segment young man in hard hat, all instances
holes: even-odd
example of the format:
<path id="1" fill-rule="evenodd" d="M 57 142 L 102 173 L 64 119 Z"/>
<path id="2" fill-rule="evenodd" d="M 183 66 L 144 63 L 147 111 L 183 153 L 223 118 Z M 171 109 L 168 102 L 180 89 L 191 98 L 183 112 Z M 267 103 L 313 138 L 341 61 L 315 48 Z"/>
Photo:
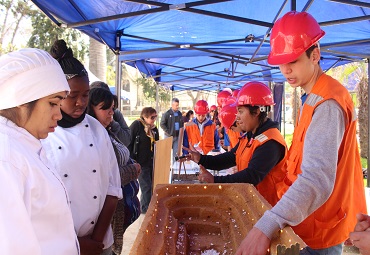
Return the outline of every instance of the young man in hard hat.
<path id="1" fill-rule="evenodd" d="M 254 185 L 261 194 L 271 205 L 275 205 L 278 200 L 277 183 L 282 183 L 286 173 L 283 168 L 287 154 L 287 148 L 286 143 L 278 128 L 278 123 L 273 121 L 266 116 L 274 103 L 273 96 L 270 89 L 264 84 L 260 82 L 250 82 L 245 84 L 241 90 L 234 106 L 224 106 L 221 112 L 225 109 L 229 111 L 231 119 L 224 119 L 224 124 L 228 129 L 236 119 L 241 129 L 245 132 L 237 145 L 228 152 L 214 156 L 207 156 L 201 155 L 192 149 L 188 149 L 191 159 L 200 165 L 201 170 L 198 179 L 203 182 L 214 183 L 250 183 Z M 220 170 L 232 167 L 237 166 L 237 173 L 224 176 L 214 176 L 204 169 Z"/>
<path id="2" fill-rule="evenodd" d="M 197 148 L 198 151 L 205 155 L 212 150 L 219 151 L 220 149 L 218 132 L 214 123 L 208 118 L 206 116 L 209 111 L 208 103 L 204 100 L 198 100 L 195 105 L 194 110 L 196 114 L 196 118 L 194 118 L 192 122 L 187 123 L 185 126 L 183 142 L 183 146 L 187 148 L 189 147 L 189 143 Z M 184 154 L 189 154 L 184 149 Z"/>
<path id="3" fill-rule="evenodd" d="M 285 193 L 279 201 L 271 210 L 267 211 L 248 234 L 241 244 L 236 254 L 253 255 L 265 254 L 269 247 L 272 236 L 287 225 L 291 225 L 296 234 L 300 236 L 308 246 L 300 254 L 326 254 L 331 255 L 342 254 L 342 247 L 356 223 L 356 213 L 361 212 L 366 212 L 366 207 L 360 159 L 356 136 L 356 115 L 353 103 L 347 89 L 337 81 L 324 73 L 319 64 L 320 58 L 319 39 L 323 37 L 325 33 L 319 26 L 316 20 L 309 13 L 292 11 L 286 14 L 275 23 L 270 37 L 271 51 L 268 57 L 269 64 L 278 65 L 282 73 L 293 88 L 300 87 L 306 92 L 302 97 L 302 104 L 298 121 L 294 131 L 292 144 L 288 154 L 287 167 L 288 174 L 285 180 L 285 188 L 281 190 L 281 194 Z"/>

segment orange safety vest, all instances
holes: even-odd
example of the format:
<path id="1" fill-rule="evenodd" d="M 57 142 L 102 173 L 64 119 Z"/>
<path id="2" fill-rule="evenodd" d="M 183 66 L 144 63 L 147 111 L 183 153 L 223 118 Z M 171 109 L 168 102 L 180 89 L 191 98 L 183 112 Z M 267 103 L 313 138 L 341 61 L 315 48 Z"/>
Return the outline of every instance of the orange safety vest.
<path id="1" fill-rule="evenodd" d="M 255 150 L 257 148 L 262 145 L 266 142 L 270 140 L 274 140 L 282 144 L 285 148 L 285 155 L 283 159 L 276 165 L 270 171 L 265 177 L 256 187 L 260 194 L 273 206 L 278 202 L 279 198 L 277 192 L 285 177 L 286 173 L 284 166 L 287 155 L 287 146 L 285 141 L 280 132 L 277 128 L 272 128 L 267 130 L 261 134 L 252 139 L 248 142 L 247 138 L 240 139 L 239 145 L 236 154 L 236 163 L 238 171 L 241 171 L 247 168 Z"/>
<path id="2" fill-rule="evenodd" d="M 302 162 L 304 141 L 307 130 L 311 122 L 314 111 L 316 107 L 326 100 L 333 99 L 340 105 L 345 115 L 346 125 L 344 135 L 338 153 L 338 158 L 336 178 L 332 194 L 326 202 L 301 223 L 293 228 L 296 234 L 302 238 L 309 247 L 316 249 L 322 249 L 337 245 L 345 241 L 348 237 L 350 232 L 354 229 L 356 222 L 356 214 L 360 212 L 366 213 L 366 205 L 362 172 L 360 158 L 356 136 L 356 122 L 357 118 L 352 100 L 346 88 L 333 78 L 325 74 L 322 74 L 305 101 L 300 118 L 295 127 L 292 144 L 288 152 L 287 167 L 288 174 L 284 181 L 285 186 L 279 193 L 280 197 L 298 177 L 302 172 L 300 167 Z"/>
<path id="3" fill-rule="evenodd" d="M 241 138 L 240 132 L 236 132 L 231 129 L 228 129 L 226 132 L 229 138 L 230 143 L 230 147 L 233 148 L 234 148 L 239 141 L 240 136 Z"/>
<path id="4" fill-rule="evenodd" d="M 199 143 L 200 141 L 200 147 L 202 150 L 204 155 L 205 155 L 212 150 L 215 149 L 214 141 L 214 137 L 216 128 L 216 125 L 213 123 L 204 127 L 203 134 L 201 137 L 200 132 L 198 125 L 196 123 L 192 122 L 192 123 L 187 124 L 185 128 L 188 136 L 188 140 L 194 147 L 194 145 Z"/>

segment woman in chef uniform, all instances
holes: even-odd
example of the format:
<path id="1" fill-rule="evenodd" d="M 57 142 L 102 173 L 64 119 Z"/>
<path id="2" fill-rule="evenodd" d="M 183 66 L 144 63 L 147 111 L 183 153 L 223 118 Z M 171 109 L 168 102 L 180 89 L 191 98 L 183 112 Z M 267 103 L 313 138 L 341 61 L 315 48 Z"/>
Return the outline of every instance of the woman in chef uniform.
<path id="1" fill-rule="evenodd" d="M 118 199 L 122 198 L 122 192 L 117 160 L 108 134 L 103 126 L 94 118 L 86 114 L 89 90 L 89 82 L 87 73 L 83 65 L 74 57 L 71 49 L 67 47 L 65 41 L 59 40 L 52 45 L 51 54 L 59 63 L 62 68 L 71 90 L 69 95 L 61 104 L 62 119 L 58 122 L 58 126 L 53 134 L 43 141 L 49 161 L 53 163 L 59 173 L 67 188 L 75 227 L 80 244 L 81 254 L 97 255 L 102 254 L 111 254 L 111 247 L 113 243 L 113 236 L 110 224 Z"/>
<path id="2" fill-rule="evenodd" d="M 22 255 L 26 254 L 39 255 L 63 255 L 68 254 L 75 255 L 79 254 L 78 244 L 68 200 L 67 192 L 57 172 L 47 163 L 44 150 L 41 146 L 40 140 L 45 138 L 57 127 L 57 121 L 61 119 L 60 105 L 70 89 L 58 62 L 46 52 L 38 49 L 23 49 L 0 56 L 0 205 L 0 240 L 1 254 Z"/>

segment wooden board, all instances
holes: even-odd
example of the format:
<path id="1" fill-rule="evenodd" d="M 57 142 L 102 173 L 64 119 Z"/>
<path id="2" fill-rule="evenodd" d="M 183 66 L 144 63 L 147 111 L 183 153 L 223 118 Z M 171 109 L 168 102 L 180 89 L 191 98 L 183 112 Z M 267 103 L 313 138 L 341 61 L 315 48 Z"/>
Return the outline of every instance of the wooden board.
<path id="1" fill-rule="evenodd" d="M 153 190 L 154 190 L 157 184 L 168 184 L 170 183 L 169 179 L 171 163 L 171 157 L 172 145 L 173 137 L 169 137 L 164 139 L 156 141 L 154 149 L 154 158 L 153 181 Z"/>
<path id="2" fill-rule="evenodd" d="M 182 154 L 183 139 L 184 135 L 184 127 L 180 128 L 179 130 L 178 145 L 177 156 L 181 156 Z"/>

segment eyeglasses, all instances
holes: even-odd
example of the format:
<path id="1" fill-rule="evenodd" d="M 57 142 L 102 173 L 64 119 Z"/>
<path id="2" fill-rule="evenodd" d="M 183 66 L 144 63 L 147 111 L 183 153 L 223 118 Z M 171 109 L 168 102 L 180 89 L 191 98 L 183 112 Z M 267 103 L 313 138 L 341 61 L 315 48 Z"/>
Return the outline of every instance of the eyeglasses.
<path id="1" fill-rule="evenodd" d="M 155 120 L 157 117 L 157 115 L 152 116 L 150 118 L 151 120 Z"/>

